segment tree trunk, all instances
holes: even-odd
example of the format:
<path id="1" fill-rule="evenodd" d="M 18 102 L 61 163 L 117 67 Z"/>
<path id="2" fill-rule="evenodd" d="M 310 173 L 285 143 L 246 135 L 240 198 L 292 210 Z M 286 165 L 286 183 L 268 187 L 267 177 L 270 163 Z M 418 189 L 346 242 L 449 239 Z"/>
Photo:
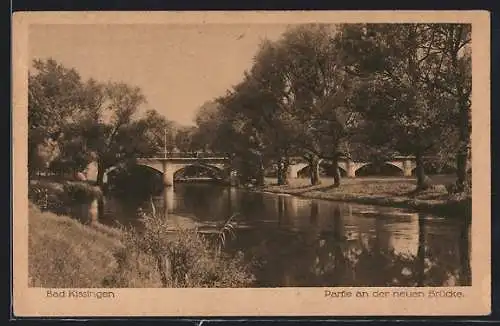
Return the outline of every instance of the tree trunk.
<path id="1" fill-rule="evenodd" d="M 260 186 L 264 186 L 265 184 L 265 175 L 264 166 L 261 158 L 259 162 L 259 163 L 257 179 L 257 185 Z"/>
<path id="2" fill-rule="evenodd" d="M 104 179 L 104 175 L 105 169 L 104 164 L 99 160 L 98 159 L 97 166 L 98 169 L 97 174 L 97 179 L 96 181 L 98 186 L 101 190 L 102 193 L 103 191 Z M 98 199 L 98 217 L 99 221 L 103 216 L 104 212 L 104 196 L 99 196 Z"/>
<path id="3" fill-rule="evenodd" d="M 459 132 L 459 148 L 456 159 L 457 161 L 457 181 L 456 183 L 458 192 L 464 192 L 468 188 L 467 167 L 467 161 L 469 157 L 470 151 L 471 118 L 470 104 L 469 99 L 470 94 L 466 91 L 465 86 L 460 78 L 455 78 L 455 85 L 457 93 L 458 118 L 457 121 Z M 459 52 L 459 48 L 454 48 L 452 51 L 452 65 L 456 72 L 458 72 Z M 462 32 L 461 28 L 459 33 Z"/>
<path id="4" fill-rule="evenodd" d="M 96 182 L 99 187 L 102 187 L 104 183 L 104 177 L 105 169 L 104 164 L 100 161 L 98 161 L 97 164 L 98 171 L 97 172 L 97 178 Z"/>
<path id="5" fill-rule="evenodd" d="M 322 182 L 320 182 L 319 173 L 319 164 L 320 160 L 318 156 L 313 154 L 310 160 L 310 175 L 311 185 L 318 185 Z"/>
<path id="6" fill-rule="evenodd" d="M 338 158 L 335 156 L 333 159 L 332 163 L 333 173 L 334 182 L 333 186 L 335 187 L 339 187 L 341 183 L 341 177 L 338 162 Z"/>
<path id="7" fill-rule="evenodd" d="M 284 170 L 283 168 L 281 159 L 280 159 L 277 164 L 277 183 L 278 185 L 282 185 L 284 184 L 283 175 L 284 174 L 283 170 Z"/>
<path id="8" fill-rule="evenodd" d="M 283 163 L 283 173 L 282 177 L 283 185 L 288 185 L 288 172 L 289 164 L 288 159 L 285 159 Z"/>
<path id="9" fill-rule="evenodd" d="M 287 175 L 288 164 L 286 163 L 286 159 L 280 158 L 279 162 L 278 160 L 277 181 L 278 185 L 284 185 L 288 184 Z"/>
<path id="10" fill-rule="evenodd" d="M 460 113 L 459 114 L 459 140 L 460 144 L 458 152 L 456 156 L 457 170 L 457 179 L 456 183 L 458 192 L 463 192 L 467 189 L 469 185 L 468 180 L 467 170 L 468 165 L 467 163 L 470 153 L 470 112 L 469 108 L 466 103 L 461 103 L 464 101 L 460 101 L 459 106 Z"/>
<path id="11" fill-rule="evenodd" d="M 468 153 L 465 151 L 461 151 L 456 155 L 457 171 L 457 179 L 456 183 L 458 192 L 464 192 L 467 188 L 468 184 L 467 171 L 467 165 Z"/>
<path id="12" fill-rule="evenodd" d="M 421 153 L 417 153 L 416 156 L 416 168 L 417 186 L 417 190 L 423 190 L 428 189 L 429 185 L 429 181 L 427 176 L 425 174 L 423 157 Z"/>

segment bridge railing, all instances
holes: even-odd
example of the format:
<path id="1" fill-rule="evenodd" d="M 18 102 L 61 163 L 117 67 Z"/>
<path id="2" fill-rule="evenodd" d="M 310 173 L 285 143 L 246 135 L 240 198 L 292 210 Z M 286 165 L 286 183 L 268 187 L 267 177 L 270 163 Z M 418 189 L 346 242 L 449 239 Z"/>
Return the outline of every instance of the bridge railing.
<path id="1" fill-rule="evenodd" d="M 154 157 L 163 158 L 228 158 L 231 156 L 227 153 L 223 153 L 193 152 L 160 152 Z"/>
<path id="2" fill-rule="evenodd" d="M 408 155 L 398 155 L 390 157 L 384 160 L 386 161 L 410 160 L 414 160 L 416 156 Z M 289 158 L 289 162 L 292 164 L 303 163 L 307 163 L 307 161 L 304 157 L 298 156 L 294 156 Z M 363 162 L 365 162 L 365 161 L 354 159 L 350 157 L 344 155 L 339 157 L 340 162 L 341 161 Z M 433 156 L 424 156 L 424 159 L 429 160 L 435 159 L 437 157 Z M 332 160 L 328 158 L 324 158 L 321 160 L 326 161 L 330 161 Z"/>

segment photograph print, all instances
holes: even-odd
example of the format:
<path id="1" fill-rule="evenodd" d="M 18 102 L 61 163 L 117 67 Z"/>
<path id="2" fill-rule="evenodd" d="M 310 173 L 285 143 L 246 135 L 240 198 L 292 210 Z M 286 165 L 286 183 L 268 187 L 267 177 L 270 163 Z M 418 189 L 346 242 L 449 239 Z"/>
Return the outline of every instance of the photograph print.
<path id="1" fill-rule="evenodd" d="M 30 288 L 217 288 L 358 287 L 468 287 L 472 285 L 471 248 L 472 201 L 471 109 L 472 103 L 472 29 L 470 23 L 252 23 L 200 24 L 31 24 L 28 29 L 28 128 L 27 132 L 28 232 L 28 280 Z"/>

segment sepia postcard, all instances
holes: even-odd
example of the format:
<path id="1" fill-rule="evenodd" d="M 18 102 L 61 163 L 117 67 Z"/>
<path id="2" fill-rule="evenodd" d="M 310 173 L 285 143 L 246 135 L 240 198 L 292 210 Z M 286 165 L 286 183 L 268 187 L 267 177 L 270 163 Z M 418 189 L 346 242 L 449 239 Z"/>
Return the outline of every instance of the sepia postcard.
<path id="1" fill-rule="evenodd" d="M 13 168 L 13 314 L 18 317 L 180 316 L 407 316 L 486 315 L 491 312 L 490 139 L 490 15 L 484 11 L 303 11 L 221 12 L 16 12 L 13 16 L 12 56 Z"/>

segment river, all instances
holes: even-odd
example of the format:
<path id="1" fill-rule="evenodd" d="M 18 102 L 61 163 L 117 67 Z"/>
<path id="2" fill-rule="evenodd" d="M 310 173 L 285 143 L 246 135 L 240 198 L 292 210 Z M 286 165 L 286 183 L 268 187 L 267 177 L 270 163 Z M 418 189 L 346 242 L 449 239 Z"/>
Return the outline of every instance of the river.
<path id="1" fill-rule="evenodd" d="M 450 218 L 415 212 L 404 209 L 298 198 L 294 196 L 258 192 L 209 184 L 177 184 L 159 196 L 153 197 L 158 209 L 165 209 L 164 202 L 168 212 L 189 217 L 200 222 L 223 221 L 235 213 L 238 227 L 236 238 L 227 243 L 226 249 L 229 253 L 242 252 L 247 262 L 252 263 L 252 269 L 256 277 L 255 287 L 350 286 L 465 286 L 471 283 L 470 258 L 470 227 L 460 217 Z M 136 212 L 138 205 L 149 207 L 143 203 L 135 203 L 107 197 L 102 223 L 114 224 L 116 216 L 121 224 L 137 224 Z"/>

